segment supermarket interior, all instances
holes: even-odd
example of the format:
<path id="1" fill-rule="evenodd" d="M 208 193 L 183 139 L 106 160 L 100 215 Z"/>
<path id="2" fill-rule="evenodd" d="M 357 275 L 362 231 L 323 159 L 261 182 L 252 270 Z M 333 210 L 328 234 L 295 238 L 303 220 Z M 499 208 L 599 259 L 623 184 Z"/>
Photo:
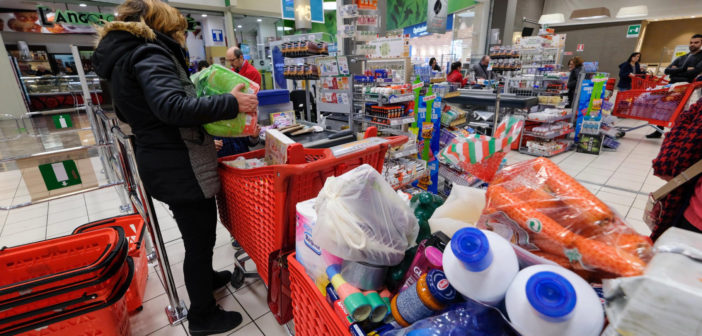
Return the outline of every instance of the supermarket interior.
<path id="1" fill-rule="evenodd" d="M 341 335 L 361 336 L 492 335 L 557 336 L 699 335 L 702 328 L 702 152 L 702 3 L 698 0 L 655 1 L 647 0 L 223 0 L 0 0 L 0 121 L 0 335 L 54 336 L 61 335 L 143 336 L 150 335 Z"/>

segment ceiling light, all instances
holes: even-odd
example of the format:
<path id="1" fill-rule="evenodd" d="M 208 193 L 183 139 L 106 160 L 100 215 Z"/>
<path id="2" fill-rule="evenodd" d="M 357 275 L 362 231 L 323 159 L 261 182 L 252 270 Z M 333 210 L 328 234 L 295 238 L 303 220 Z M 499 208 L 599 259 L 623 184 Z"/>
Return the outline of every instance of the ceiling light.
<path id="1" fill-rule="evenodd" d="M 640 6 L 635 6 L 623 7 L 619 9 L 616 15 L 616 18 L 629 18 L 634 17 L 647 16 L 648 14 L 648 9 L 646 5 L 638 5 Z"/>
<path id="2" fill-rule="evenodd" d="M 563 13 L 553 13 L 551 14 L 545 14 L 540 16 L 538 23 L 542 25 L 564 23 L 565 21 L 565 17 Z"/>
<path id="3" fill-rule="evenodd" d="M 262 19 L 258 18 L 260 19 L 257 19 L 257 22 L 262 22 Z"/>
<path id="4" fill-rule="evenodd" d="M 244 26 L 241 25 L 237 25 L 237 28 L 241 28 Z"/>
<path id="5" fill-rule="evenodd" d="M 605 7 L 594 7 L 596 8 L 591 8 L 574 10 L 570 15 L 570 19 L 577 20 L 585 20 L 596 19 L 607 18 L 611 17 L 609 9 Z"/>
<path id="6" fill-rule="evenodd" d="M 283 31 L 283 27 L 277 27 L 278 32 L 279 31 Z"/>
<path id="7" fill-rule="evenodd" d="M 202 17 L 206 17 L 209 15 L 205 14 L 201 14 Z"/>
<path id="8" fill-rule="evenodd" d="M 119 15 L 118 12 L 114 12 L 114 16 L 118 16 Z"/>
<path id="9" fill-rule="evenodd" d="M 79 6 L 82 7 L 86 7 L 88 6 L 84 3 L 80 3 Z"/>
<path id="10" fill-rule="evenodd" d="M 463 18 L 474 17 L 475 17 L 475 12 L 470 10 L 456 15 Z"/>
<path id="11" fill-rule="evenodd" d="M 287 31 L 291 30 L 294 28 L 288 27 L 284 27 L 284 30 Z"/>
<path id="12" fill-rule="evenodd" d="M 336 2 L 324 2 L 323 5 L 323 10 L 328 10 L 328 11 L 332 10 L 336 10 L 337 6 Z"/>

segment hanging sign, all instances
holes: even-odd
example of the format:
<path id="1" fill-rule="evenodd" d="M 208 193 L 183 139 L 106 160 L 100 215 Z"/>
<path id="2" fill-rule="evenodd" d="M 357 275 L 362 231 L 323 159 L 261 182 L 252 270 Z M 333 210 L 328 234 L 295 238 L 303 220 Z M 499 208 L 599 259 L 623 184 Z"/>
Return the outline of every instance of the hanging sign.
<path id="1" fill-rule="evenodd" d="M 403 33 L 411 38 L 429 35 L 428 26 L 427 21 L 419 24 L 407 27 L 403 29 Z M 446 30 L 451 31 L 453 27 L 454 15 L 452 14 L 447 16 L 446 25 Z"/>
<path id="2" fill-rule="evenodd" d="M 675 47 L 671 61 L 672 62 L 677 58 L 681 56 L 683 56 L 689 52 L 689 48 L 688 45 L 679 45 Z"/>
<path id="3" fill-rule="evenodd" d="M 81 180 L 75 160 L 66 160 L 66 161 L 48 164 L 39 165 L 38 167 L 42 176 L 46 187 L 49 191 L 75 185 L 81 184 Z"/>
<path id="4" fill-rule="evenodd" d="M 101 25 L 105 21 L 112 21 L 116 19 L 113 14 L 106 13 L 80 12 L 69 10 L 60 10 L 54 11 L 50 8 L 45 6 L 38 6 L 36 11 L 21 9 L 0 9 L 0 29 L 4 32 L 21 32 L 55 34 L 78 33 L 95 33 L 94 25 Z"/>
<path id="5" fill-rule="evenodd" d="M 311 13 L 310 0 L 294 0 L 294 11 L 295 29 L 311 29 Z"/>
<path id="6" fill-rule="evenodd" d="M 223 31 L 220 29 L 212 29 L 212 38 L 213 42 L 222 42 L 224 41 L 223 36 Z"/>
<path id="7" fill-rule="evenodd" d="M 430 33 L 437 33 L 442 34 L 446 32 L 446 28 L 448 7 L 447 0 L 428 0 L 427 21 L 427 31 Z"/>
<path id="8" fill-rule="evenodd" d="M 295 18 L 295 11 L 294 0 L 281 0 L 282 10 L 282 18 L 288 20 L 294 20 Z"/>
<path id="9" fill-rule="evenodd" d="M 323 0 L 310 0 L 311 21 L 317 23 L 324 23 L 325 21 L 324 17 Z"/>
<path id="10" fill-rule="evenodd" d="M 626 38 L 635 38 L 639 36 L 640 35 L 641 25 L 639 24 L 635 24 L 637 25 L 629 25 L 627 31 Z"/>
<path id="11" fill-rule="evenodd" d="M 583 52 L 584 50 L 584 44 L 578 44 L 576 50 L 578 52 Z"/>

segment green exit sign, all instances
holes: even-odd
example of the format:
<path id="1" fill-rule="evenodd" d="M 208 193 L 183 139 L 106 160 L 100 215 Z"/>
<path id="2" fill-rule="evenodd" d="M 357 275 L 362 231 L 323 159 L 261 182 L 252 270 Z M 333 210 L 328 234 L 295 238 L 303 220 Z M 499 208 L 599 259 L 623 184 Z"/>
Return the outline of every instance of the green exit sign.
<path id="1" fill-rule="evenodd" d="M 627 38 L 635 38 L 639 36 L 641 28 L 641 25 L 639 24 L 635 25 L 629 25 L 627 31 Z"/>

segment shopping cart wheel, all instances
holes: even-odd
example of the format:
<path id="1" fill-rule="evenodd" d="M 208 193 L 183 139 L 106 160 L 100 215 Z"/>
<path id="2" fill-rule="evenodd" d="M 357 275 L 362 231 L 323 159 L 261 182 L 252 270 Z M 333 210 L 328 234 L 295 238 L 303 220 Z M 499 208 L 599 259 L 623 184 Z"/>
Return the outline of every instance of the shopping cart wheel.
<path id="1" fill-rule="evenodd" d="M 242 249 L 241 248 L 241 247 L 237 240 L 233 237 L 231 237 L 231 241 L 232 247 L 236 250 Z"/>
<path id="2" fill-rule="evenodd" d="M 135 312 L 141 312 L 143 309 L 143 305 L 135 309 Z"/>
<path id="3" fill-rule="evenodd" d="M 245 271 L 239 267 L 235 267 L 234 270 L 230 283 L 236 289 L 238 289 L 242 287 L 244 283 L 245 277 Z"/>
<path id="4" fill-rule="evenodd" d="M 616 137 L 617 139 L 622 138 L 626 135 L 626 132 L 624 131 L 619 131 L 618 133 L 617 131 Z"/>

